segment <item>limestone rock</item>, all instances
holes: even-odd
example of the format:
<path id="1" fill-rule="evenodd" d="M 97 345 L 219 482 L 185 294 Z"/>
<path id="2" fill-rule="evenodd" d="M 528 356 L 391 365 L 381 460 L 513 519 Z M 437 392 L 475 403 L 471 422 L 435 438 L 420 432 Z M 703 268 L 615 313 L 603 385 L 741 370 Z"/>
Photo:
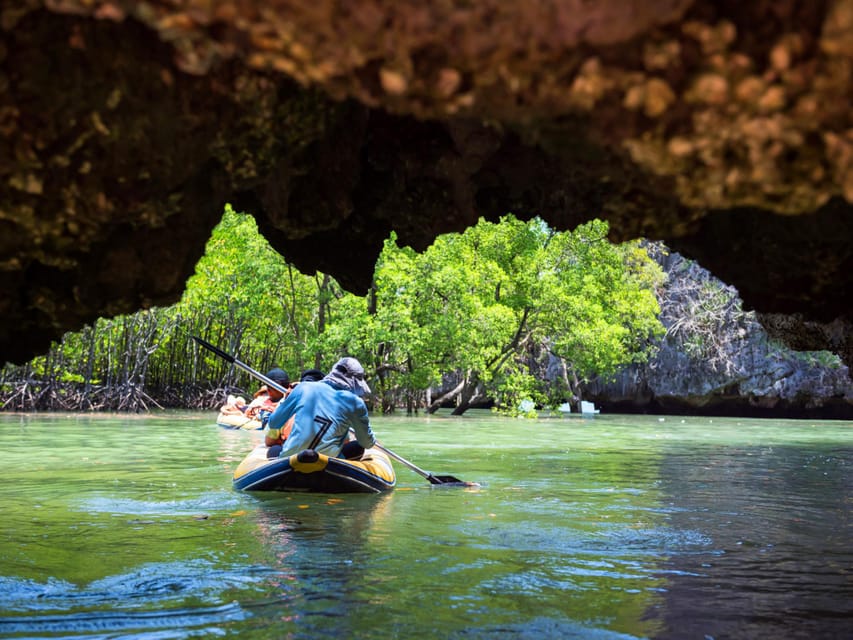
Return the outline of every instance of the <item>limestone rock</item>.
<path id="1" fill-rule="evenodd" d="M 819 416 L 836 419 L 850 419 L 853 415 L 853 387 L 848 368 L 824 354 L 806 353 L 815 339 L 792 345 L 801 351 L 795 351 L 774 340 L 758 322 L 754 314 L 743 310 L 737 292 L 714 277 L 698 264 L 677 254 L 662 255 L 657 256 L 667 274 L 667 282 L 660 292 L 661 320 L 667 330 L 649 363 L 627 367 L 611 382 L 595 381 L 584 390 L 584 397 L 613 410 L 767 416 Z M 828 343 L 844 334 L 840 326 L 833 334 L 820 339 Z M 807 335 L 807 328 L 800 326 L 790 332 L 794 335 Z M 810 327 L 811 332 L 823 332 L 823 327 Z M 787 316 L 775 322 L 789 321 Z"/>

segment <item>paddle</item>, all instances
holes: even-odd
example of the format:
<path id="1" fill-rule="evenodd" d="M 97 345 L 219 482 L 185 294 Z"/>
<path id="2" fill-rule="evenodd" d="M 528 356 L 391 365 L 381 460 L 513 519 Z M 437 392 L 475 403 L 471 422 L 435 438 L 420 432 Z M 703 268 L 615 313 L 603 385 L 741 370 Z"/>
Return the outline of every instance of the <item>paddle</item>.
<path id="1" fill-rule="evenodd" d="M 463 481 L 451 475 L 441 475 L 437 476 L 422 469 L 376 442 L 374 446 L 396 460 L 400 462 L 429 481 L 432 485 L 453 486 L 457 486 L 478 487 L 478 483 Z"/>
<path id="2" fill-rule="evenodd" d="M 274 388 L 283 394 L 287 394 L 288 389 L 282 386 L 268 377 L 210 343 L 199 337 L 192 335 L 192 339 L 205 348 L 227 361 L 242 369 L 268 386 Z"/>
<path id="3" fill-rule="evenodd" d="M 428 480 L 432 485 L 455 486 L 480 486 L 476 483 L 466 482 L 450 475 L 444 475 L 436 476 L 419 468 L 412 463 L 376 442 L 374 446 Z M 276 389 L 285 395 L 288 390 L 258 371 L 199 337 L 192 335 L 192 339 L 205 348 L 227 361 L 242 369 L 265 384 Z"/>

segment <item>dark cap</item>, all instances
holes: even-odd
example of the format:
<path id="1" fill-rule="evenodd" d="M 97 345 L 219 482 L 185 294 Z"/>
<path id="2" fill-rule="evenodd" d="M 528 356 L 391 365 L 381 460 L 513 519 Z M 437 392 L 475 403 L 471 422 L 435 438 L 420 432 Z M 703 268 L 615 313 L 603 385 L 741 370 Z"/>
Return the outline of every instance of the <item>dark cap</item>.
<path id="1" fill-rule="evenodd" d="M 266 377 L 284 387 L 288 386 L 290 383 L 289 375 L 281 368 L 272 368 L 266 375 Z"/>
<path id="2" fill-rule="evenodd" d="M 308 369 L 303 371 L 299 380 L 303 382 L 316 381 L 321 381 L 325 375 L 321 370 L 317 369 Z"/>

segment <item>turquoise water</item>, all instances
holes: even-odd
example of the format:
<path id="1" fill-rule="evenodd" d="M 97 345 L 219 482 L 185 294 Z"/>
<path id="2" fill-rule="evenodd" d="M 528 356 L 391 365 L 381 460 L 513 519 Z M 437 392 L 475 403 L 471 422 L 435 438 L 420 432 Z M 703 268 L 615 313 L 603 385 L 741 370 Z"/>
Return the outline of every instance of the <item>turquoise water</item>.
<path id="1" fill-rule="evenodd" d="M 461 417 L 373 418 L 374 427 L 384 445 L 427 470 L 481 483 L 480 489 L 439 488 L 398 464 L 398 488 L 385 495 L 245 494 L 231 490 L 230 475 L 261 434 L 218 428 L 210 414 L 176 413 L 139 416 L 0 415 L 0 459 L 6 472 L 0 491 L 0 637 L 127 638 L 189 638 L 193 637 L 290 638 L 836 638 L 850 637 L 853 608 L 851 505 L 853 424 L 846 422 L 784 421 L 603 415 L 532 420 L 501 419 L 482 412 Z"/>

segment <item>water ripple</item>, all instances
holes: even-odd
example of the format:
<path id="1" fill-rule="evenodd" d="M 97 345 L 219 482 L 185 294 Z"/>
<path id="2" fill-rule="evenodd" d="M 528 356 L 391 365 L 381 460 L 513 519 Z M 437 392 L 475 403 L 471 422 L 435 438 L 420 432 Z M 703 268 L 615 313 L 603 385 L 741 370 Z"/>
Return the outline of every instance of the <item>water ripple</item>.
<path id="1" fill-rule="evenodd" d="M 0 635 L 17 634 L 67 634 L 75 634 L 71 637 L 84 635 L 87 639 L 113 637 L 114 632 L 122 632 L 122 638 L 142 637 L 137 635 L 144 631 L 144 638 L 153 639 L 184 638 L 199 635 L 224 634 L 223 631 L 212 626 L 246 619 L 249 615 L 236 602 L 216 607 L 184 608 L 156 612 L 100 611 L 55 615 L 8 617 L 0 617 Z M 111 635 L 92 635 L 107 632 Z M 133 631 L 133 635 L 126 634 Z"/>
<path id="2" fill-rule="evenodd" d="M 571 555 L 606 551 L 609 556 L 623 556 L 664 554 L 680 554 L 711 551 L 713 541 L 708 535 L 695 530 L 660 527 L 639 527 L 621 524 L 599 525 L 599 529 L 593 532 L 559 527 L 532 527 L 494 528 L 484 531 L 468 531 L 470 538 L 480 535 L 482 542 L 473 546 L 483 549 L 511 548 L 515 551 L 547 552 Z"/>
<path id="3" fill-rule="evenodd" d="M 615 632 L 609 630 L 587 626 L 574 622 L 540 617 L 521 623 L 470 628 L 454 633 L 451 637 L 455 639 L 482 639 L 496 640 L 502 638 L 517 640 L 549 638 L 560 638 L 564 640 L 636 640 L 637 636 Z"/>
<path id="4" fill-rule="evenodd" d="M 649 528 L 615 527 L 611 530 L 603 532 L 603 537 L 618 548 L 623 550 L 671 554 L 680 552 L 700 550 L 707 551 L 713 543 L 712 539 L 707 535 L 694 530 L 657 527 Z"/>
<path id="5" fill-rule="evenodd" d="M 168 501 L 148 501 L 125 498 L 118 498 L 106 496 L 98 496 L 90 498 L 80 503 L 79 510 L 91 513 L 127 514 L 136 515 L 165 515 L 169 516 L 184 515 L 193 515 L 203 512 L 234 509 L 238 508 L 242 505 L 243 496 L 232 491 L 214 491 L 192 499 Z"/>
<path id="6" fill-rule="evenodd" d="M 152 563 L 129 573 L 111 576 L 93 582 L 84 589 L 70 583 L 51 578 L 45 583 L 9 577 L 0 577 L 0 608 L 7 611 L 52 611 L 95 607 L 122 602 L 133 607 L 151 607 L 176 598 L 218 598 L 223 591 L 229 588 L 242 588 L 262 581 L 273 571 L 269 568 L 238 566 L 222 569 L 203 559 L 186 563 Z"/>

